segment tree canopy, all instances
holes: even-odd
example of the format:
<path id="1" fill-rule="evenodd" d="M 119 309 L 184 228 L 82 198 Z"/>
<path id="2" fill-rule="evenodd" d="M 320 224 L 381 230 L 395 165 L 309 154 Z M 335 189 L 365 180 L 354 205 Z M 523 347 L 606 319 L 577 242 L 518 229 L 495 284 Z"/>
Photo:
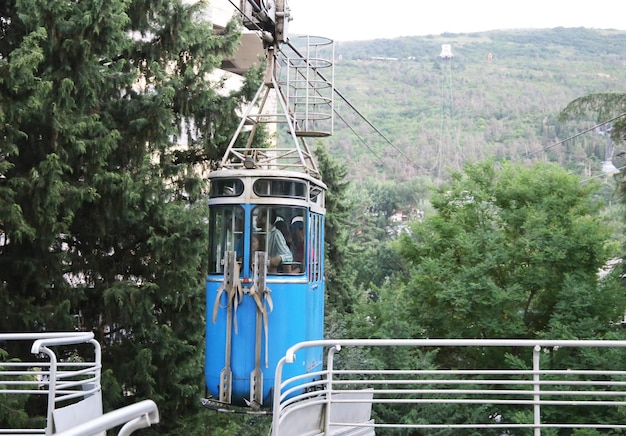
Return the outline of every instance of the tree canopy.
<path id="1" fill-rule="evenodd" d="M 605 246 L 609 235 L 598 214 L 599 206 L 591 196 L 598 186 L 592 183 L 581 183 L 578 177 L 553 164 L 538 164 L 528 168 L 508 163 L 496 165 L 492 161 L 466 166 L 465 171 L 453 174 L 452 181 L 438 189 L 431 200 L 437 213 L 412 227 L 412 233 L 402 238 L 399 249 L 411 266 L 405 292 L 411 315 L 425 337 L 442 338 L 596 338 L 620 317 L 626 303 L 621 292 L 598 281 L 598 272 L 607 260 Z M 586 329 L 572 326 L 584 318 L 595 320 Z"/>
<path id="2" fill-rule="evenodd" d="M 96 332 L 97 340 L 103 345 L 105 398 L 106 408 L 145 398 L 155 399 L 168 419 L 160 426 L 164 429 L 197 408 L 204 384 L 202 378 L 206 212 L 202 171 L 211 167 L 212 160 L 221 156 L 238 122 L 235 111 L 249 96 L 254 83 L 232 92 L 225 89 L 223 80 L 211 81 L 208 76 L 237 46 L 240 32 L 234 21 L 219 35 L 205 19 L 207 2 L 189 3 L 176 0 L 141 1 L 69 2 L 62 0 L 7 0 L 0 9 L 0 249 L 0 331 L 88 330 Z M 254 70 L 249 77 L 258 80 Z"/>

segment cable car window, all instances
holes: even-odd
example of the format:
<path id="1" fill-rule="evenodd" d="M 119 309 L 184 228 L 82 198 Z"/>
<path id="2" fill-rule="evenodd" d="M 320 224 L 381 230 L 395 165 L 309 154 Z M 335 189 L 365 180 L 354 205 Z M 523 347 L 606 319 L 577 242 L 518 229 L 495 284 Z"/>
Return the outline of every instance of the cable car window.
<path id="1" fill-rule="evenodd" d="M 268 252 L 268 274 L 301 274 L 305 273 L 306 261 L 304 254 L 306 250 L 306 209 L 299 207 L 277 206 L 257 206 L 253 212 L 253 226 L 251 233 L 255 244 L 258 240 L 259 250 Z"/>
<path id="2" fill-rule="evenodd" d="M 317 202 L 320 195 L 323 195 L 323 191 L 321 188 L 317 187 L 312 187 L 309 194 L 309 197 L 312 202 Z M 322 205 L 323 207 L 323 203 L 322 201 Z"/>
<path id="3" fill-rule="evenodd" d="M 306 198 L 306 183 L 300 181 L 290 180 L 260 179 L 254 182 L 253 189 L 255 194 L 259 196 L 269 196 L 295 198 Z"/>
<path id="4" fill-rule="evenodd" d="M 243 182 L 238 179 L 214 179 L 211 181 L 210 192 L 210 198 L 216 197 L 237 196 L 243 194 Z"/>
<path id="5" fill-rule="evenodd" d="M 244 218 L 244 209 L 237 205 L 228 205 L 226 206 L 212 206 L 210 210 L 209 221 L 209 273 L 224 273 L 224 256 L 227 251 L 235 251 L 237 260 L 243 256 Z"/>
<path id="6" fill-rule="evenodd" d="M 319 281 L 323 279 L 322 269 L 323 267 L 323 215 L 313 214 L 311 217 L 308 229 L 308 239 L 310 242 L 310 247 L 307 252 L 308 256 L 308 273 L 310 281 Z"/>

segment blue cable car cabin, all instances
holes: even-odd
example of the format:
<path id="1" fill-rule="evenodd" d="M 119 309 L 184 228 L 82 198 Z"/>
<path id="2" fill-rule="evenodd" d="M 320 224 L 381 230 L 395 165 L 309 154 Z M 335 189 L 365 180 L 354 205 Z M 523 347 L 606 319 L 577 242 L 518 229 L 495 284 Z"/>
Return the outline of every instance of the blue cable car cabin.
<path id="1" fill-rule="evenodd" d="M 210 399 L 221 410 L 223 405 L 271 408 L 276 365 L 290 347 L 302 341 L 323 339 L 324 307 L 324 242 L 325 186 L 305 138 L 330 136 L 332 132 L 334 87 L 332 83 L 334 46 L 330 39 L 318 37 L 306 37 L 304 57 L 286 38 L 286 22 L 290 16 L 286 1 L 276 2 L 271 10 L 262 11 L 249 0 L 241 0 L 241 10 L 246 11 L 244 23 L 250 30 L 263 31 L 263 43 L 266 53 L 266 74 L 263 82 L 246 107 L 239 124 L 217 169 L 209 173 L 209 260 L 206 291 L 207 320 L 206 324 L 205 379 Z M 283 377 L 301 377 L 297 385 L 292 386 L 294 395 L 322 369 L 322 348 L 299 353 L 296 362 L 285 367 Z M 265 128 L 272 133 L 259 141 L 256 132 Z M 291 47 L 292 54 L 284 52 L 283 47 Z"/>
<path id="2" fill-rule="evenodd" d="M 323 339 L 324 299 L 324 195 L 326 187 L 320 180 L 301 172 L 251 169 L 217 170 L 210 174 L 209 261 L 206 291 L 207 309 L 205 378 L 208 391 L 213 398 L 220 403 L 242 406 L 265 407 L 271 405 L 275 367 L 289 347 L 302 341 Z M 322 370 L 322 349 L 314 349 L 298 357 L 296 364 L 287 366 L 285 378 Z"/>

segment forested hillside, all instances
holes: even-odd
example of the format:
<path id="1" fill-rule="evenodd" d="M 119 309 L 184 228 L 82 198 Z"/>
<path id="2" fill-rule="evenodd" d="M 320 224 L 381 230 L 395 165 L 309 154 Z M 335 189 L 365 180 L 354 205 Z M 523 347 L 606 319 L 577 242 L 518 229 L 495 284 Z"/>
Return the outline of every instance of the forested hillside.
<path id="1" fill-rule="evenodd" d="M 593 119 L 558 122 L 559 112 L 572 100 L 591 93 L 622 92 L 626 77 L 626 31 L 556 28 L 541 30 L 495 31 L 480 33 L 409 37 L 395 39 L 336 43 L 335 85 L 339 93 L 385 136 L 380 135 L 347 104 L 340 97 L 336 98 L 335 108 L 340 117 L 336 118 L 334 135 L 325 141 L 331 155 L 346 164 L 350 179 L 364 181 L 372 178 L 405 182 L 421 174 L 436 183 L 446 179 L 450 170 L 459 170 L 464 163 L 477 161 L 490 157 L 517 162 L 546 160 L 555 161 L 586 176 L 599 175 L 604 158 L 606 139 L 593 131 L 559 144 L 563 140 L 571 137 L 595 124 Z M 450 44 L 454 56 L 448 59 L 441 58 L 442 44 Z M 622 163 L 617 156 L 613 161 L 618 168 Z M 624 146 L 616 143 L 616 155 Z"/>

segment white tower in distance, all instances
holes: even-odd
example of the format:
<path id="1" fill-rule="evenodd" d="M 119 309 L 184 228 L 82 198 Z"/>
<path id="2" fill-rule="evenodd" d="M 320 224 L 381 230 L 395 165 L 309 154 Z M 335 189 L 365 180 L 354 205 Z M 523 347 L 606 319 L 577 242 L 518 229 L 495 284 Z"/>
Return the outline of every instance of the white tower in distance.
<path id="1" fill-rule="evenodd" d="M 451 49 L 451 44 L 442 44 L 441 48 L 442 48 L 440 55 L 441 58 L 445 59 L 449 59 L 454 57 L 454 56 Z"/>

